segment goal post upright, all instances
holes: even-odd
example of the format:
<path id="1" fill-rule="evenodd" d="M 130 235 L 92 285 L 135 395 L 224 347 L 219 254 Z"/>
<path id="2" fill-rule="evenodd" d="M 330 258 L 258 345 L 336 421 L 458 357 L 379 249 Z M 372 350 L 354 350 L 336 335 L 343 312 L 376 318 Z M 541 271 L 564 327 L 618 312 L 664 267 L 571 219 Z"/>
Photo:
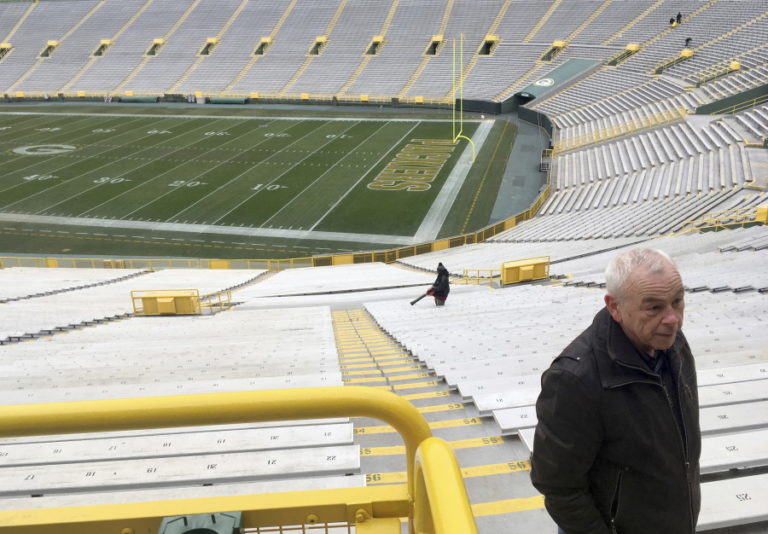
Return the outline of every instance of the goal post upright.
<path id="1" fill-rule="evenodd" d="M 464 34 L 461 33 L 459 39 L 459 61 L 460 65 L 457 74 L 456 57 L 456 38 L 453 39 L 452 44 L 453 53 L 452 62 L 452 74 L 453 78 L 452 89 L 452 143 L 457 143 L 459 139 L 464 139 L 469 142 L 472 150 L 472 162 L 474 163 L 476 155 L 474 142 L 468 137 L 463 134 L 463 104 L 464 66 L 463 54 Z M 457 129 L 457 86 L 458 88 L 458 132 Z"/>

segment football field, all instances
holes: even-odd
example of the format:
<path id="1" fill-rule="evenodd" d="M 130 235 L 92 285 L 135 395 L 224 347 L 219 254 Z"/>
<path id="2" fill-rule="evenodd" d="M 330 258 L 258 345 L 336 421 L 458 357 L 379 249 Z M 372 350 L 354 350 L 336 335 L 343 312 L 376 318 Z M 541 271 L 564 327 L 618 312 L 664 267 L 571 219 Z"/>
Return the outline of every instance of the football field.
<path id="1" fill-rule="evenodd" d="M 196 234 L 204 232 L 239 236 L 381 244 L 408 244 L 436 238 L 472 167 L 472 149 L 465 139 L 452 143 L 452 121 L 441 119 L 314 117 L 197 116 L 107 113 L 51 113 L 1 112 L 0 117 L 0 214 L 4 221 L 114 229 L 140 229 Z M 463 134 L 474 141 L 476 151 L 481 151 L 493 122 L 466 121 Z"/>

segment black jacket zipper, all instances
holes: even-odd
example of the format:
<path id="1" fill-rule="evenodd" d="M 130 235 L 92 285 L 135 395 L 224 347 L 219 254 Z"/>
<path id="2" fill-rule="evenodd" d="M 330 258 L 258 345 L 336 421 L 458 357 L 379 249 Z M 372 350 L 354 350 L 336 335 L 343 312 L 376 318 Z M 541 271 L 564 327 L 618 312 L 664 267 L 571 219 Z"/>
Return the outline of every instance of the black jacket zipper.
<path id="1" fill-rule="evenodd" d="M 685 416 L 681 413 L 682 430 L 678 425 L 677 418 L 674 414 L 674 408 L 668 392 L 665 386 L 657 381 L 653 380 L 645 380 L 635 379 L 612 386 L 611 389 L 622 387 L 629 384 L 636 383 L 640 383 L 651 384 L 661 388 L 664 393 L 674 425 L 678 430 L 678 436 L 681 447 L 683 459 L 683 465 L 685 473 L 689 514 L 689 522 L 692 533 L 694 529 L 691 483 L 689 475 L 690 465 L 686 444 L 688 440 L 687 431 L 685 427 Z M 627 368 L 639 371 L 649 376 L 658 377 L 658 375 L 653 374 L 643 368 L 635 366 L 616 360 L 617 364 Z M 678 378 L 682 373 L 682 369 L 678 369 Z M 679 379 L 675 381 L 677 386 L 679 383 Z M 612 519 L 612 529 L 613 527 L 613 517 Z M 680 365 L 682 368 L 682 361 Z"/>

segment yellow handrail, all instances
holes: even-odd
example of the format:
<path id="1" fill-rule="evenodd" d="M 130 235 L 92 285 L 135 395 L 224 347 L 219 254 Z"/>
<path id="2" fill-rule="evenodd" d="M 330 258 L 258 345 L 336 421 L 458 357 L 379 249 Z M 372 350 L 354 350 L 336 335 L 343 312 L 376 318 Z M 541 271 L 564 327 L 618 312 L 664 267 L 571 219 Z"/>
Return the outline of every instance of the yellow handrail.
<path id="1" fill-rule="evenodd" d="M 329 418 L 343 416 L 372 417 L 388 423 L 400 433 L 405 443 L 408 485 L 342 490 L 325 490 L 255 497 L 205 498 L 111 505 L 82 506 L 58 509 L 0 512 L 0 532 L 75 532 L 84 525 L 92 527 L 131 523 L 145 525 L 163 516 L 201 513 L 205 510 L 245 510 L 245 517 L 292 519 L 289 508 L 296 508 L 297 514 L 312 506 L 338 517 L 353 511 L 354 522 L 401 517 L 404 511 L 411 519 L 410 532 L 422 534 L 476 534 L 476 528 L 461 474 L 449 445 L 441 439 L 431 437 L 431 431 L 425 419 L 411 403 L 391 392 L 359 386 L 342 386 L 122 399 L 0 406 L 0 437 L 42 435 L 268 421 Z M 301 501 L 289 500 L 288 495 L 303 495 Z M 299 503 L 294 506 L 286 506 L 286 502 Z"/>
<path id="2" fill-rule="evenodd" d="M 419 447 L 415 458 L 414 529 L 418 534 L 432 534 L 454 532 L 465 534 L 473 534 L 477 532 L 472 512 L 467 498 L 462 476 L 451 447 L 443 440 L 435 437 L 426 439 Z M 429 503 L 429 508 L 423 503 Z M 439 470 L 434 468 L 440 466 Z"/>
<path id="3" fill-rule="evenodd" d="M 412 489 L 413 463 L 416 449 L 423 440 L 431 436 L 429 426 L 413 405 L 393 393 L 360 386 L 304 388 L 139 398 L 0 406 L 0 437 L 23 436 L 203 425 L 244 423 L 249 422 L 337 417 L 343 415 L 372 417 L 387 422 L 401 434 L 405 442 L 409 483 Z"/>

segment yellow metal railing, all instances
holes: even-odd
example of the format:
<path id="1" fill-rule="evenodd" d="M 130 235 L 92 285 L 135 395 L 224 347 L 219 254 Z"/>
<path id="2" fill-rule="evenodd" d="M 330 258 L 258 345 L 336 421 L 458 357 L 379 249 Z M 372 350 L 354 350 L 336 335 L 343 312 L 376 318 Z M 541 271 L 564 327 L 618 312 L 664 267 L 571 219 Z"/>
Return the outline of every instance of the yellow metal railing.
<path id="1" fill-rule="evenodd" d="M 166 315 L 197 315 L 202 314 L 204 310 L 214 313 L 222 311 L 230 307 L 232 301 L 231 290 L 224 290 L 200 296 L 198 289 L 167 289 L 163 290 L 131 290 L 131 298 L 135 316 Z"/>
<path id="2" fill-rule="evenodd" d="M 344 523 L 355 526 L 357 532 L 400 533 L 400 518 L 408 517 L 410 534 L 476 534 L 476 528 L 461 474 L 450 446 L 442 439 L 433 437 L 426 421 L 413 405 L 393 393 L 359 386 L 309 388 L 39 404 L 0 406 L 0 437 L 43 435 L 269 421 L 344 417 L 372 417 L 388 423 L 401 434 L 406 448 L 407 484 L 337 489 L 102 505 L 64 507 L 49 509 L 0 511 L 0 534 L 56 533 L 156 532 L 162 517 L 229 511 L 242 511 L 243 528 L 263 528 L 310 523 Z"/>
<path id="3" fill-rule="evenodd" d="M 686 221 L 680 230 L 674 234 L 681 234 L 705 230 L 715 230 L 742 226 L 761 222 L 768 225 L 768 206 L 758 206 L 760 207 L 738 208 L 709 213 L 698 219 Z"/>
<path id="4" fill-rule="evenodd" d="M 762 95 L 762 96 L 723 108 L 708 114 L 712 115 L 731 114 L 751 108 L 761 104 L 768 101 L 768 95 Z"/>
<path id="5" fill-rule="evenodd" d="M 580 135 L 559 140 L 554 145 L 554 153 L 560 153 L 613 139 L 670 124 L 685 119 L 688 111 L 683 107 L 671 110 L 666 110 L 611 126 Z"/>
<path id="6" fill-rule="evenodd" d="M 463 269 L 462 278 L 458 280 L 455 280 L 455 283 L 473 284 L 475 285 L 486 284 L 492 284 L 495 278 L 500 277 L 500 269 L 495 269 L 467 268 L 469 269 Z"/>
<path id="7" fill-rule="evenodd" d="M 232 290 L 223 290 L 200 297 L 199 303 L 201 308 L 210 310 L 211 313 L 219 312 L 229 308 L 232 304 Z"/>

